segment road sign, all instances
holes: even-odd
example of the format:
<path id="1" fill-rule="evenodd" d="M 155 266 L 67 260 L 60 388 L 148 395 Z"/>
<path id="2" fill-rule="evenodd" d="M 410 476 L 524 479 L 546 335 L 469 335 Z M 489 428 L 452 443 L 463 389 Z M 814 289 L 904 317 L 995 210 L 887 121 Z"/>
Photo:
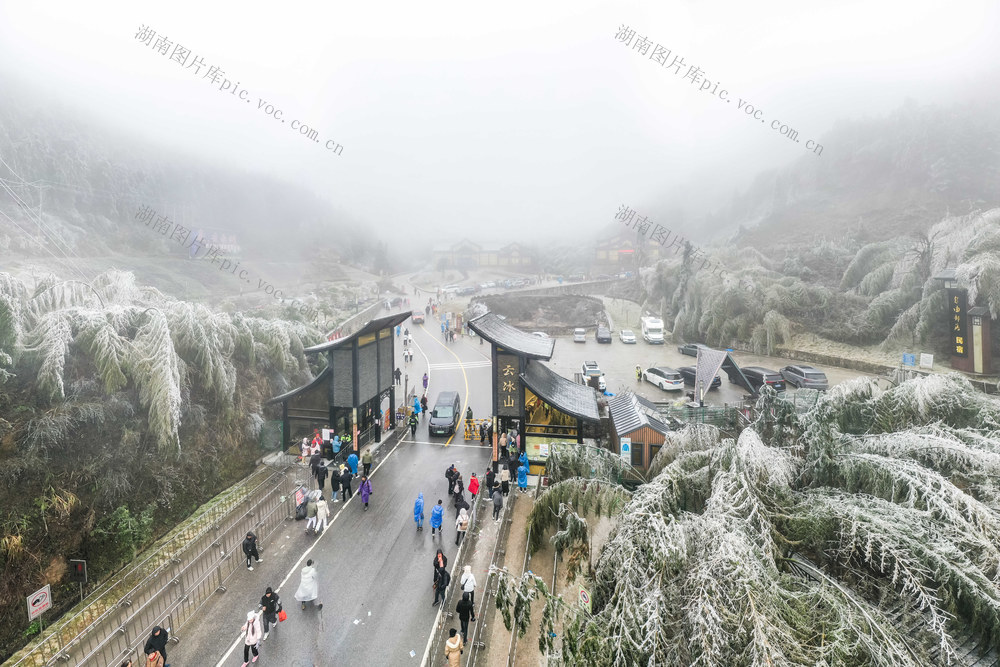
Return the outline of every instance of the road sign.
<path id="1" fill-rule="evenodd" d="M 85 560 L 69 560 L 70 576 L 70 581 L 74 583 L 79 583 L 83 584 L 87 583 L 87 565 Z"/>
<path id="2" fill-rule="evenodd" d="M 52 604 L 50 585 L 47 585 L 26 598 L 29 620 L 32 621 L 46 611 L 51 608 Z"/>
<path id="3" fill-rule="evenodd" d="M 916 359 L 914 354 L 910 353 L 904 353 L 902 356 L 902 365 L 908 367 L 916 367 Z"/>
<path id="4" fill-rule="evenodd" d="M 592 605 L 589 591 L 581 585 L 579 587 L 578 602 L 580 607 L 590 613 L 592 613 Z"/>
<path id="5" fill-rule="evenodd" d="M 624 437 L 620 439 L 621 450 L 620 454 L 624 462 L 630 464 L 631 462 L 631 437 Z"/>
<path id="6" fill-rule="evenodd" d="M 920 367 L 930 369 L 933 365 L 933 354 L 921 353 L 920 358 Z"/>

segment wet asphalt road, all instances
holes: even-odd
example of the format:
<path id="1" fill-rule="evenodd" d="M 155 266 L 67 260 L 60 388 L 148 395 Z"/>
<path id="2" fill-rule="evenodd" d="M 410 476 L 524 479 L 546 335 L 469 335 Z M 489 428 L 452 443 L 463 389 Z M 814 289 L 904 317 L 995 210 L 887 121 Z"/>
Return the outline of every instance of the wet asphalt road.
<path id="1" fill-rule="evenodd" d="M 168 650 L 173 667 L 189 665 L 242 665 L 243 643 L 237 636 L 247 611 L 255 607 L 266 586 L 276 587 L 287 577 L 278 592 L 288 617 L 261 644 L 261 656 L 256 665 L 308 666 L 315 665 L 420 665 L 438 609 L 432 606 L 432 559 L 440 546 L 453 567 L 456 513 L 448 501 L 445 469 L 454 462 L 467 483 L 472 470 L 482 477 L 488 465 L 491 449 L 476 442 L 465 444 L 461 428 L 455 438 L 427 437 L 427 419 L 421 421 L 414 440 L 407 436 L 372 473 L 373 496 L 366 512 L 356 494 L 351 501 L 331 504 L 331 525 L 318 539 L 303 535 L 305 522 L 286 522 L 264 543 L 263 560 L 252 572 L 239 572 L 230 583 L 228 592 L 215 598 L 184 631 L 181 643 Z M 438 333 L 407 322 L 417 345 L 414 361 L 405 369 L 418 384 L 430 361 L 429 396 L 432 404 L 439 391 L 459 390 L 464 411 L 470 395 L 474 413 L 484 417 L 491 407 L 487 345 L 479 346 L 476 338 L 444 346 Z M 294 598 L 306 557 L 314 560 L 319 574 L 320 610 L 310 605 L 304 612 Z M 430 510 L 439 498 L 445 500 L 444 537 L 431 537 L 429 525 Z M 413 506 L 418 492 L 425 493 L 425 530 L 418 533 L 413 520 Z M 401 345 L 397 338 L 397 358 L 402 364 Z"/>

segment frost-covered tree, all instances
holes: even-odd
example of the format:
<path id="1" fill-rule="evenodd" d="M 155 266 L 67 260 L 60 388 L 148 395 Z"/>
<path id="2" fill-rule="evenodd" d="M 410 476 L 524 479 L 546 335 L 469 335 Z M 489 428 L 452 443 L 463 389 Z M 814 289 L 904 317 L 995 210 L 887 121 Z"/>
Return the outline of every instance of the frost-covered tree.
<path id="1" fill-rule="evenodd" d="M 758 407 L 782 423 L 778 426 L 758 421 L 733 440 L 707 425 L 690 426 L 668 436 L 650 470 L 655 477 L 632 494 L 598 560 L 592 584 L 594 616 L 566 621 L 563 640 L 564 660 L 578 665 L 928 665 L 971 664 L 984 651 L 997 651 L 1000 638 L 1000 404 L 954 375 L 909 380 L 887 390 L 866 379 L 842 384 L 819 397 L 814 407 L 803 413 L 782 406 L 788 400 L 771 392 Z"/>

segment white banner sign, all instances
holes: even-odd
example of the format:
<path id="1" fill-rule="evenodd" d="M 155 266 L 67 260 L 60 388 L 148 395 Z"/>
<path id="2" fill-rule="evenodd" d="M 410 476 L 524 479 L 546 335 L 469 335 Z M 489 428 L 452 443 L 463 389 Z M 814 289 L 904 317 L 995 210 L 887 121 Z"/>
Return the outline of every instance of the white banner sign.
<path id="1" fill-rule="evenodd" d="M 50 585 L 46 585 L 31 595 L 27 597 L 27 604 L 29 621 L 33 620 L 52 607 L 52 602 Z"/>

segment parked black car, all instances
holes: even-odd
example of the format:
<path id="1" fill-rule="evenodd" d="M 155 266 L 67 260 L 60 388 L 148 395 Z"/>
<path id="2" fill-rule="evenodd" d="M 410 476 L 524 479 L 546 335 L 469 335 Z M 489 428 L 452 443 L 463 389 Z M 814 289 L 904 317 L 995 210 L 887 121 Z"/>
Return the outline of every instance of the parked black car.
<path id="1" fill-rule="evenodd" d="M 759 391 L 765 383 L 780 392 L 785 390 L 785 380 L 779 372 L 761 367 L 751 366 L 741 369 L 749 382 L 755 391 Z"/>
<path id="2" fill-rule="evenodd" d="M 602 325 L 598 325 L 596 331 L 595 336 L 597 343 L 605 343 L 610 344 L 612 341 L 612 337 L 610 329 Z"/>
<path id="3" fill-rule="evenodd" d="M 828 380 L 826 375 L 821 371 L 811 366 L 805 365 L 796 365 L 794 366 L 786 366 L 781 370 L 781 374 L 787 383 L 795 387 L 822 390 L 828 389 Z"/>
<path id="4" fill-rule="evenodd" d="M 696 378 L 696 366 L 685 366 L 677 369 L 682 376 L 686 385 L 694 385 Z M 722 383 L 720 375 L 716 375 L 710 385 L 709 389 L 716 389 L 720 387 Z"/>
<path id="5" fill-rule="evenodd" d="M 690 356 L 698 356 L 698 349 L 712 350 L 708 346 L 698 343 L 685 343 L 685 344 L 678 346 L 678 351 L 682 354 Z"/>

